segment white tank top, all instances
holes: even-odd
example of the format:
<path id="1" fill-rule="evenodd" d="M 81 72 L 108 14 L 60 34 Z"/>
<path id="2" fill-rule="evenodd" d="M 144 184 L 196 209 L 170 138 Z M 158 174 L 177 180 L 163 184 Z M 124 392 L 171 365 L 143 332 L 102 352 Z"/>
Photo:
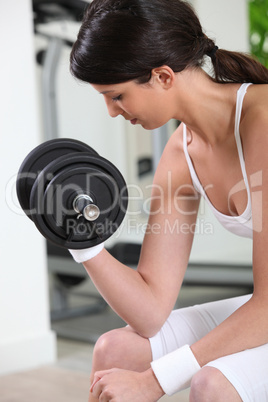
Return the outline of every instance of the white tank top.
<path id="1" fill-rule="evenodd" d="M 224 227 L 231 232 L 240 236 L 252 238 L 252 212 L 250 192 L 246 171 L 240 135 L 239 129 L 242 109 L 243 101 L 248 87 L 251 83 L 242 84 L 237 93 L 236 107 L 235 124 L 235 131 L 234 133 L 236 141 L 243 178 L 246 186 L 248 200 L 246 208 L 242 214 L 238 216 L 225 215 L 216 209 L 209 200 L 203 187 L 198 178 L 187 149 L 187 128 L 185 124 L 183 124 L 183 146 L 186 159 L 190 172 L 193 184 L 195 188 L 204 198 L 210 207 L 215 216 Z"/>

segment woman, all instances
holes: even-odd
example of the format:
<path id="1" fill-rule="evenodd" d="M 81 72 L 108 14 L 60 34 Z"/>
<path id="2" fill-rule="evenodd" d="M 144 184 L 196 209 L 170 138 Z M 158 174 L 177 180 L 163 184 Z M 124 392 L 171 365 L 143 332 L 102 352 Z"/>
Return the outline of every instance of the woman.
<path id="1" fill-rule="evenodd" d="M 85 268 L 98 289 L 109 304 L 128 324 L 126 328 L 115 330 L 100 337 L 94 352 L 90 401 L 156 401 L 166 393 L 171 395 L 191 385 L 190 401 L 268 401 L 268 247 L 268 161 L 266 155 L 268 147 L 268 86 L 268 71 L 259 63 L 246 55 L 220 49 L 204 33 L 197 17 L 189 4 L 180 0 L 94 0 L 86 11 L 78 37 L 71 54 L 71 72 L 77 78 L 91 84 L 104 97 L 110 116 L 115 117 L 121 115 L 133 124 L 140 124 L 146 129 L 151 130 L 161 126 L 173 118 L 183 122 L 170 139 L 164 151 L 155 175 L 148 229 L 157 224 L 160 229 L 157 233 L 149 230 L 145 237 L 137 271 L 125 267 L 105 251 L 102 244 L 90 250 L 71 251 L 76 261 L 84 263 Z M 188 308 L 172 312 L 187 266 L 193 239 L 192 226 L 196 220 L 200 195 L 206 198 L 214 213 L 225 227 L 236 234 L 253 238 L 253 260 L 254 294 Z M 213 68 L 212 78 L 201 69 L 206 55 L 210 57 Z M 179 231 L 166 230 L 179 221 Z M 160 188 L 165 197 L 160 197 Z"/>

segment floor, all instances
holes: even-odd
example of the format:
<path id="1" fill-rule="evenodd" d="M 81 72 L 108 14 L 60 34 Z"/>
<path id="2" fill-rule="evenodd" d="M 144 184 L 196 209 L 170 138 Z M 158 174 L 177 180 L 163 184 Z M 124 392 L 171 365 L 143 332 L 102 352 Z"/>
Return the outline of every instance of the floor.
<path id="1" fill-rule="evenodd" d="M 101 313 L 73 318 L 57 321 L 52 324 L 52 328 L 59 333 L 57 344 L 58 357 L 57 361 L 54 365 L 42 367 L 29 371 L 6 376 L 0 378 L 0 402 L 87 402 L 89 389 L 89 375 L 91 368 L 91 361 L 94 343 L 100 334 L 113 328 L 125 325 L 107 306 Z M 214 287 L 198 287 L 184 286 L 179 297 L 176 307 L 182 307 L 193 304 L 230 297 L 243 294 L 248 293 L 250 289 L 240 288 Z M 71 305 L 76 308 L 78 308 L 85 304 L 85 286 L 92 286 L 87 283 L 78 286 L 78 291 L 72 296 Z M 189 389 L 170 398 L 166 396 L 161 399 L 161 402 L 189 402 Z M 71 336 L 77 339 L 70 339 Z"/>
<path id="2" fill-rule="evenodd" d="M 34 370 L 14 374 L 2 377 L 0 377 L 0 402 L 87 402 L 88 398 L 89 388 L 90 357 L 94 346 L 73 341 L 58 339 L 58 352 L 59 356 L 58 361 L 55 365 L 42 367 Z M 161 402 L 188 402 L 189 391 L 187 390 L 177 395 L 170 398 L 166 396 L 161 398 Z"/>

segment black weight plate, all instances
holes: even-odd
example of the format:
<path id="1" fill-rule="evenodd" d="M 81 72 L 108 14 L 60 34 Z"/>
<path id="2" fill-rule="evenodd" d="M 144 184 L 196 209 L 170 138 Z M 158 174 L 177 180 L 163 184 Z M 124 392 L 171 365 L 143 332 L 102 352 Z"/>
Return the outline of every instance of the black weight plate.
<path id="1" fill-rule="evenodd" d="M 124 195 L 123 201 L 117 197 L 116 202 L 115 201 L 116 194 L 120 192 L 116 186 L 112 177 L 106 173 L 100 171 L 100 165 L 96 171 L 90 167 L 81 167 L 75 168 L 74 164 L 71 169 L 68 167 L 60 171 L 49 183 L 45 188 L 45 192 L 44 197 L 40 191 L 39 198 L 39 210 L 45 212 L 42 214 L 37 214 L 34 218 L 35 223 L 42 234 L 51 241 L 58 245 L 69 248 L 81 248 L 90 247 L 97 244 L 111 236 L 119 226 L 125 214 L 126 202 L 128 198 Z M 72 211 L 72 201 L 78 193 L 89 193 L 93 201 L 101 208 L 101 215 L 96 222 L 98 233 L 101 233 L 101 238 L 92 233 L 91 226 L 88 221 L 82 219 L 79 223 L 79 227 L 84 229 L 80 229 L 78 234 L 69 239 L 70 231 L 66 230 L 66 227 L 70 222 L 66 223 L 65 216 L 71 222 L 70 228 L 74 227 L 73 223 L 76 219 L 76 214 L 74 215 Z M 91 189 L 88 189 L 88 175 L 94 178 L 93 183 L 90 184 Z M 81 180 L 83 183 L 83 176 L 87 183 L 81 185 Z M 76 192 L 70 190 L 75 184 Z M 120 208 L 122 202 L 124 202 L 124 206 Z M 64 210 L 64 217 L 60 212 Z M 56 208 L 59 201 L 60 207 Z M 67 192 L 71 193 L 70 197 Z M 100 194 L 103 198 L 101 201 Z M 59 214 L 56 213 L 58 208 Z M 98 183 L 96 185 L 96 178 Z M 79 187 L 77 183 L 80 183 Z"/>
<path id="2" fill-rule="evenodd" d="M 18 199 L 22 208 L 27 215 L 31 218 L 30 203 L 30 195 L 32 187 L 39 173 L 52 161 L 64 155 L 75 152 L 87 152 L 94 155 L 99 155 L 93 148 L 82 142 L 77 140 L 65 138 L 57 138 L 44 142 L 32 150 L 23 161 L 20 167 L 17 178 L 16 188 Z"/>
<path id="3" fill-rule="evenodd" d="M 30 207 L 33 211 L 32 217 L 38 229 L 47 239 L 60 246 L 68 248 L 78 249 L 91 247 L 104 241 L 112 235 L 117 229 L 124 218 L 127 207 L 128 200 L 126 184 L 123 177 L 117 168 L 110 162 L 104 158 L 86 153 L 75 153 L 68 155 L 68 160 L 64 157 L 60 157 L 46 166 L 38 176 L 33 186 L 30 199 Z M 94 222 L 98 235 L 92 231 L 90 223 L 83 218 L 79 220 L 79 224 L 86 226 L 86 230 L 71 234 L 66 228 L 71 228 L 70 222 L 76 220 L 77 215 L 73 210 L 72 204 L 74 199 L 78 194 L 88 194 L 101 211 L 100 217 Z"/>
<path id="4" fill-rule="evenodd" d="M 77 167 L 73 166 L 71 170 L 67 168 L 62 170 L 48 185 L 44 197 L 44 209 L 46 212 L 43 217 L 38 216 L 38 224 L 42 226 L 43 230 L 53 232 L 59 238 L 63 239 L 63 244 L 68 248 L 78 247 L 81 242 L 81 247 L 85 247 L 85 241 L 91 241 L 86 245 L 89 247 L 100 243 L 112 235 L 118 228 L 121 222 L 120 216 L 124 210 L 117 185 L 111 176 L 104 172 L 90 167 Z M 82 217 L 77 222 L 77 213 L 74 213 L 72 206 L 74 198 L 80 193 L 90 195 L 93 201 L 100 208 L 100 215 L 93 223 L 89 222 Z M 75 185 L 78 191 L 70 190 Z M 80 183 L 78 187 L 77 183 Z"/>

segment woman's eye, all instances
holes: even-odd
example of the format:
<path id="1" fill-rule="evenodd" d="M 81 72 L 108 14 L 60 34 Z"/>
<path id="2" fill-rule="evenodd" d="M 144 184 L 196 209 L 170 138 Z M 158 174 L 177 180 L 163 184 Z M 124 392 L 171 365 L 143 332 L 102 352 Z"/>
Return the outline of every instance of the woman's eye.
<path id="1" fill-rule="evenodd" d="M 122 99 L 122 95 L 118 95 L 120 96 L 114 97 L 113 96 L 112 101 L 115 102 L 116 102 Z"/>

